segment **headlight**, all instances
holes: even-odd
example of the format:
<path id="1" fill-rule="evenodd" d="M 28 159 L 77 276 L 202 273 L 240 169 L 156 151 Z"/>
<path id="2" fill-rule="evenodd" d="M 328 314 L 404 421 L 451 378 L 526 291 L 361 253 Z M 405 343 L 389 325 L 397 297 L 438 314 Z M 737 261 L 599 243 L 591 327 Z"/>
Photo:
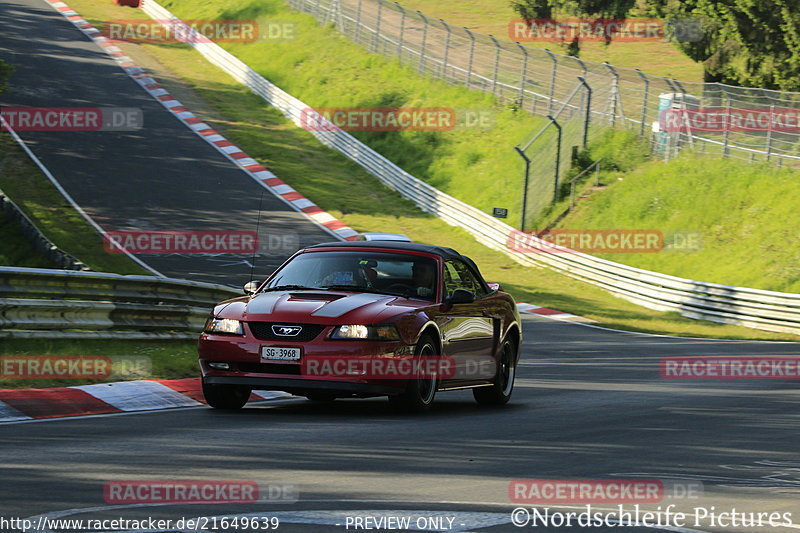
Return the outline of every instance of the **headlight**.
<path id="1" fill-rule="evenodd" d="M 371 326 L 363 325 L 342 325 L 335 328 L 331 335 L 331 339 L 351 339 L 374 340 L 381 340 L 392 341 L 401 339 L 394 325 Z"/>
<path id="2" fill-rule="evenodd" d="M 206 322 L 204 328 L 204 332 L 208 333 L 227 334 L 243 335 L 243 331 L 241 323 L 239 320 L 231 319 L 223 319 L 211 317 Z"/>

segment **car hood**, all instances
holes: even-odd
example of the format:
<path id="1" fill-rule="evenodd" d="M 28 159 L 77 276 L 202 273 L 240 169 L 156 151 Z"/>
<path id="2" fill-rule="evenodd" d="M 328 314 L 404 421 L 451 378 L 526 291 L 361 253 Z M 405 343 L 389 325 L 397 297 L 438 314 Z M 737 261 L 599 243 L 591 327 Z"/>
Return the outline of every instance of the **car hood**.
<path id="1" fill-rule="evenodd" d="M 247 321 L 277 321 L 303 323 L 340 324 L 345 322 L 360 323 L 375 323 L 405 312 L 430 305 L 430 303 L 395 296 L 369 293 L 332 292 L 328 291 L 276 291 L 259 294 L 251 298 L 245 297 L 226 302 L 215 309 L 215 315 L 222 318 L 232 318 Z"/>

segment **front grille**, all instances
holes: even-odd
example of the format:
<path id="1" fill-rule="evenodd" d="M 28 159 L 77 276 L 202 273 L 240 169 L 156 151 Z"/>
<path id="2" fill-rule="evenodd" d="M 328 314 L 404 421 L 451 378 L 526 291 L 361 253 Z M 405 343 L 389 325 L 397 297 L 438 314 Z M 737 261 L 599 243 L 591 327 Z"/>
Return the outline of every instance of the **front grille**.
<path id="1" fill-rule="evenodd" d="M 326 326 L 318 324 L 305 324 L 274 322 L 247 322 L 252 334 L 258 339 L 291 342 L 304 342 L 313 340 L 319 335 Z M 295 326 L 303 328 L 298 334 L 293 336 L 284 336 L 275 334 L 273 330 L 272 326 Z"/>
<path id="2" fill-rule="evenodd" d="M 282 374 L 291 375 L 301 375 L 301 365 L 297 364 L 264 363 L 238 363 L 237 365 L 239 370 L 243 372 L 254 373 Z"/>

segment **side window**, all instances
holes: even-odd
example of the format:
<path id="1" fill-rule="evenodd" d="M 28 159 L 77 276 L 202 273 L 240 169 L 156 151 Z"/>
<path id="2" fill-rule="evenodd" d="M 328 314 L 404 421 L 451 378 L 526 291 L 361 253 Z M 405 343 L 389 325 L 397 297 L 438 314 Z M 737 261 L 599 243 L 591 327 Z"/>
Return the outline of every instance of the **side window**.
<path id="1" fill-rule="evenodd" d="M 467 266 L 463 262 L 456 260 L 445 261 L 445 289 L 448 294 L 457 288 L 469 290 L 478 297 L 484 296 L 486 292 L 481 284 Z M 452 282 L 448 285 L 448 278 L 452 278 Z"/>

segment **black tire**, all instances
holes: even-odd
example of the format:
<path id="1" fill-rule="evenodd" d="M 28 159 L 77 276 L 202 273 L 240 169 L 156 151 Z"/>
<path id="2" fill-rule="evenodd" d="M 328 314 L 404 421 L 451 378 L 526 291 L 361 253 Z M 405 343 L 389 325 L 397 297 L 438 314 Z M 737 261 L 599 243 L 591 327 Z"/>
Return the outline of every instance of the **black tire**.
<path id="1" fill-rule="evenodd" d="M 496 376 L 494 382 L 491 386 L 473 389 L 473 395 L 478 404 L 485 405 L 504 405 L 510 400 L 513 390 L 517 357 L 517 348 L 516 343 L 512 340 L 506 339 L 503 344 Z"/>
<path id="2" fill-rule="evenodd" d="M 237 410 L 242 408 L 248 400 L 251 393 L 251 389 L 245 386 L 231 385 L 211 385 L 203 382 L 202 387 L 204 397 L 209 406 L 217 409 L 228 410 Z"/>
<path id="3" fill-rule="evenodd" d="M 409 379 L 405 392 L 388 398 L 390 402 L 393 406 L 405 411 L 419 413 L 429 411 L 434 401 L 439 379 L 435 376 Z M 427 334 L 421 337 L 415 348 L 415 357 L 424 357 L 437 356 L 436 344 L 434 339 L 431 335 Z"/>
<path id="4" fill-rule="evenodd" d="M 303 394 L 307 399 L 313 402 L 320 403 L 327 403 L 332 402 L 336 400 L 336 396 L 330 393 L 320 392 L 310 392 Z"/>

